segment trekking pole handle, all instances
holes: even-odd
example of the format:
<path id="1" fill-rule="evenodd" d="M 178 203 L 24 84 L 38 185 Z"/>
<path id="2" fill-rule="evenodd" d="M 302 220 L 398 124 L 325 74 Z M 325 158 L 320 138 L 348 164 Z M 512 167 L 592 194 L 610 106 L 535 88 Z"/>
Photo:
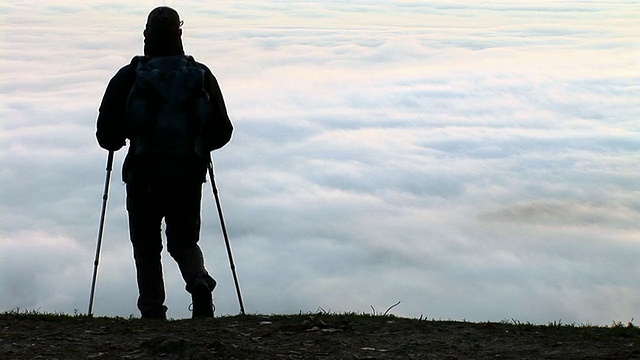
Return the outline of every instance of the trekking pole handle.
<path id="1" fill-rule="evenodd" d="M 111 150 L 108 153 L 106 171 L 111 171 L 113 167 L 114 157 L 114 155 L 115 151 Z"/>

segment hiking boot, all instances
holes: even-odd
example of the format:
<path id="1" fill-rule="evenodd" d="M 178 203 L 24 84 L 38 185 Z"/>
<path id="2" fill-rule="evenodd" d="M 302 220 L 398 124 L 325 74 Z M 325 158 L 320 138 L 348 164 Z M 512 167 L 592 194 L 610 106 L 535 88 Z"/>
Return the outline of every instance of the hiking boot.
<path id="1" fill-rule="evenodd" d="M 189 287 L 188 289 L 192 296 L 192 318 L 208 318 L 214 316 L 214 308 L 212 296 L 213 287 L 215 289 L 216 282 L 211 278 L 199 277 Z"/>
<path id="2" fill-rule="evenodd" d="M 166 320 L 167 318 L 166 316 L 167 308 L 166 306 L 162 306 L 160 307 L 146 310 L 141 312 L 141 319 L 162 320 Z"/>

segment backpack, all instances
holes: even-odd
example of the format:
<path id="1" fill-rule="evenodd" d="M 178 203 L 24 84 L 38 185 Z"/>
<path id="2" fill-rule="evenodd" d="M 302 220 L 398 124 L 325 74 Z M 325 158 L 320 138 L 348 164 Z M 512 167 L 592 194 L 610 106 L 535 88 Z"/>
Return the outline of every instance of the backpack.
<path id="1" fill-rule="evenodd" d="M 140 57 L 135 70 L 136 76 L 127 101 L 127 112 L 130 124 L 130 148 L 129 153 L 139 158 L 157 161 L 182 159 L 198 157 L 203 160 L 206 156 L 202 136 L 202 129 L 208 120 L 211 109 L 210 99 L 204 87 L 205 70 L 199 67 L 191 56 L 165 56 L 153 58 Z"/>

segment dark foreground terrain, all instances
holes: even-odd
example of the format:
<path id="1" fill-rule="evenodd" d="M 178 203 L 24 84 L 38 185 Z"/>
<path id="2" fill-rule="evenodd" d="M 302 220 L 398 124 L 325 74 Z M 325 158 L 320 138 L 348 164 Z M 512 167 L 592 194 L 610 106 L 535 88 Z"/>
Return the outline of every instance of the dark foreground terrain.
<path id="1" fill-rule="evenodd" d="M 546 326 L 512 323 L 478 323 L 409 319 L 388 316 L 313 314 L 267 316 L 255 315 L 223 317 L 205 320 L 145 321 L 138 319 L 106 318 L 20 313 L 0 313 L 0 359 L 167 359 L 174 360 L 227 359 L 623 359 L 640 359 L 640 328 L 631 324 L 614 324 L 610 327 L 596 327 L 550 324 Z"/>

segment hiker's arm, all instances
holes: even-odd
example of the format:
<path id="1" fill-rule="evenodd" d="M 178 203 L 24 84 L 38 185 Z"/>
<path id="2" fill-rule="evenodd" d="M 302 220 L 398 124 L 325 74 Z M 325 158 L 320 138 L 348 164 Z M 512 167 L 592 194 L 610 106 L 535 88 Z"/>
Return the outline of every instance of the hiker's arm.
<path id="1" fill-rule="evenodd" d="M 100 146 L 105 149 L 112 151 L 116 151 L 124 146 L 128 131 L 128 123 L 126 111 L 126 107 L 128 95 L 134 80 L 134 74 L 131 67 L 127 66 L 122 69 L 112 78 L 107 87 L 100 107 L 97 122 L 97 128 L 96 137 Z"/>
<path id="2" fill-rule="evenodd" d="M 209 69 L 206 69 L 205 82 L 205 86 L 211 100 L 212 108 L 211 120 L 203 128 L 205 145 L 208 151 L 212 151 L 220 148 L 227 144 L 230 140 L 233 132 L 233 127 L 228 115 L 221 90 L 216 79 Z"/>

